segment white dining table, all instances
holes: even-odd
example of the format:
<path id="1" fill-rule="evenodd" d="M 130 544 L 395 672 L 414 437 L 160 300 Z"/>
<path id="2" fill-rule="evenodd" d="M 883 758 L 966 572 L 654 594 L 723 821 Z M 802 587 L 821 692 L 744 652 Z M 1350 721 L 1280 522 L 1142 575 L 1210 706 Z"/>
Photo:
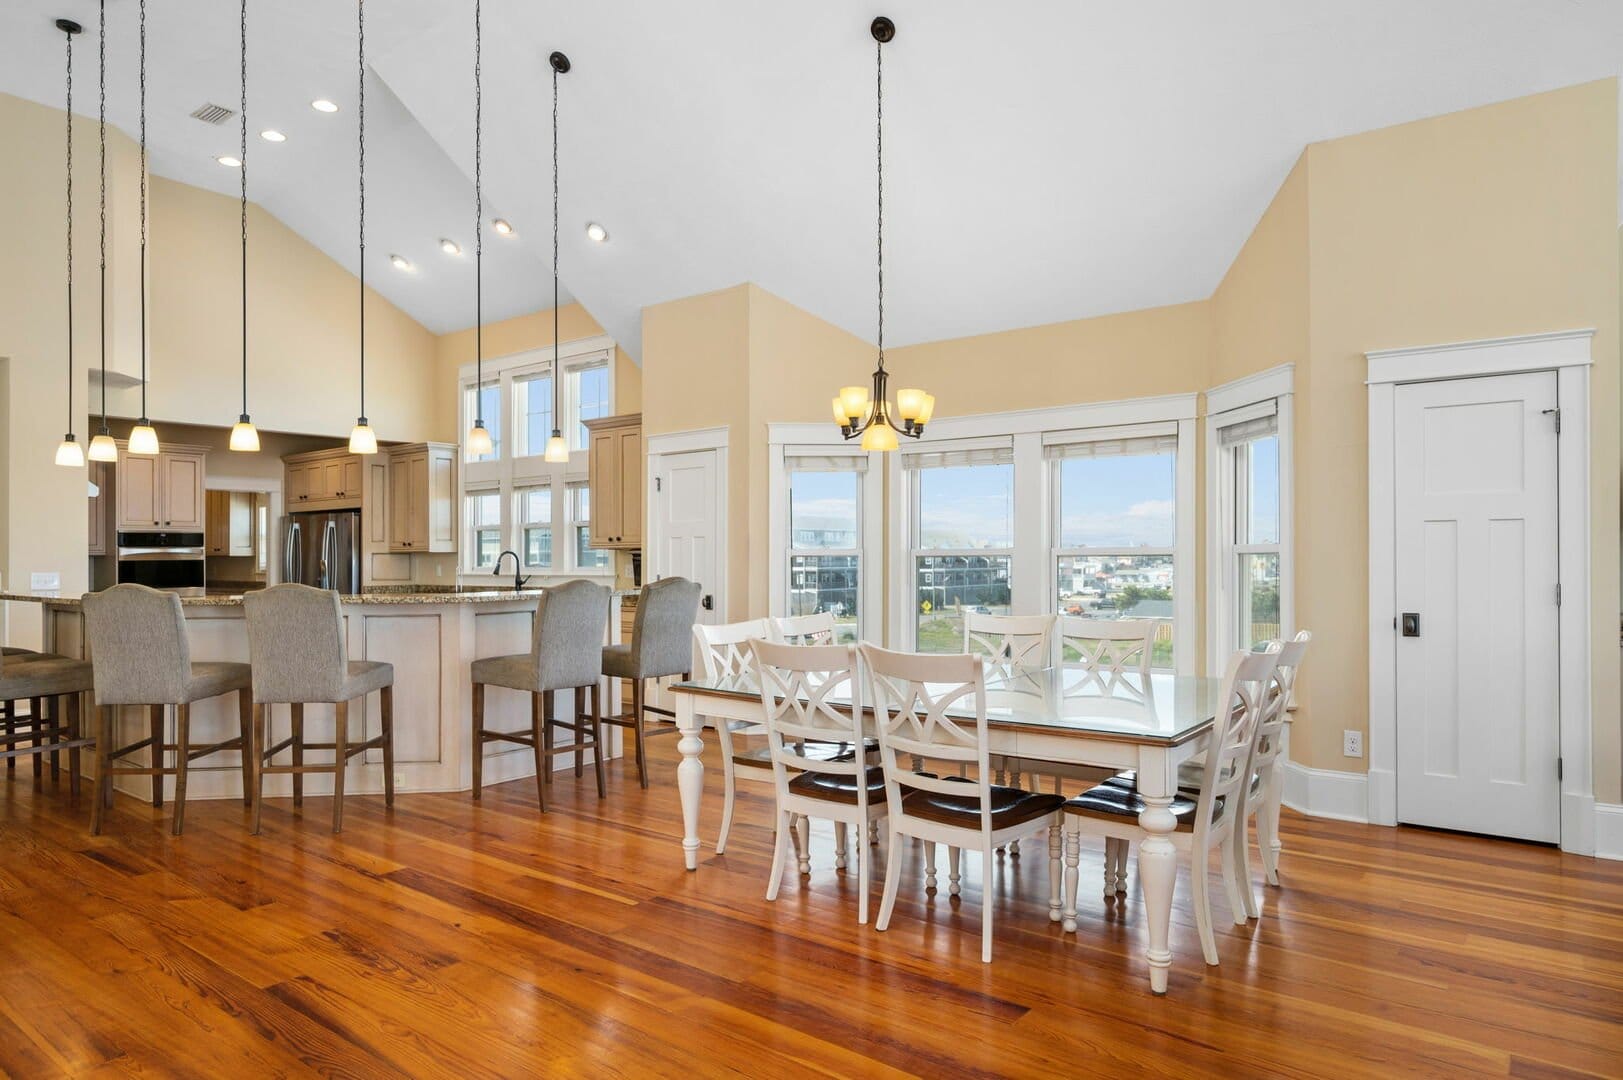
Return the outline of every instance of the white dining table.
<path id="1" fill-rule="evenodd" d="M 1203 752 L 1218 707 L 1221 679 L 1153 673 L 1146 680 L 1135 674 L 1106 676 L 1072 665 L 1013 673 L 987 665 L 987 724 L 989 753 L 1021 758 L 1023 763 L 1050 762 L 1135 770 L 1145 808 L 1138 818 L 1147 835 L 1138 850 L 1138 870 L 1148 925 L 1146 954 L 1152 991 L 1165 994 L 1172 957 L 1169 934 L 1177 855 L 1170 837 L 1177 824 L 1170 807 L 1177 790 L 1178 765 Z M 672 686 L 682 759 L 677 770 L 684 833 L 682 843 L 686 868 L 698 869 L 700 805 L 703 785 L 702 728 L 728 722 L 763 723 L 764 715 L 760 692 L 748 672 L 714 681 L 692 679 Z"/>

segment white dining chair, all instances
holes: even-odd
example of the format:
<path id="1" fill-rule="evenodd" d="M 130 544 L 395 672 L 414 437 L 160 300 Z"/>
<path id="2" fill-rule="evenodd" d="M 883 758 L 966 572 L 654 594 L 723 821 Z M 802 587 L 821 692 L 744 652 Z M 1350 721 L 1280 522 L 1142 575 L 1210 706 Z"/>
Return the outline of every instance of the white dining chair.
<path id="1" fill-rule="evenodd" d="M 838 868 L 845 867 L 849 825 L 858 828 L 858 923 L 867 923 L 872 861 L 871 848 L 865 841 L 869 826 L 886 815 L 884 772 L 863 749 L 830 758 L 805 752 L 811 746 L 843 743 L 863 747 L 863 716 L 856 647 L 849 645 L 800 646 L 756 640 L 749 642 L 759 683 L 776 797 L 774 855 L 765 899 L 774 901 L 778 893 L 796 821 L 816 817 L 834 822 Z"/>
<path id="2" fill-rule="evenodd" d="M 752 659 L 748 644 L 749 640 L 768 637 L 771 631 L 768 619 L 757 619 L 718 625 L 694 624 L 693 631 L 696 652 L 706 681 L 714 685 L 729 679 L 741 681 L 748 675 Z M 744 721 L 717 721 L 715 725 L 722 753 L 724 788 L 724 810 L 716 847 L 717 854 L 724 853 L 734 814 L 736 781 L 740 778 L 762 782 L 771 782 L 770 756 L 764 751 L 755 752 L 735 747 L 734 738 L 765 735 L 765 726 Z"/>
<path id="3" fill-rule="evenodd" d="M 1081 670 L 1082 678 L 1067 686 L 1067 692 L 1072 694 L 1145 695 L 1151 675 L 1154 642 L 1160 623 L 1152 619 L 1128 619 L 1104 620 L 1075 616 L 1063 616 L 1059 626 L 1060 661 L 1063 666 Z M 1068 654 L 1073 652 L 1077 655 L 1073 661 Z"/>
<path id="4" fill-rule="evenodd" d="M 832 612 L 818 612 L 806 615 L 773 617 L 768 620 L 771 626 L 771 635 L 765 635 L 770 641 L 794 645 L 828 645 L 836 643 L 837 633 L 835 617 Z"/>
<path id="5" fill-rule="evenodd" d="M 902 837 L 915 838 L 924 844 L 927 889 L 935 884 L 935 845 L 948 845 L 953 893 L 957 892 L 960 852 L 966 848 L 980 851 L 982 863 L 982 961 L 991 962 L 994 892 L 991 880 L 994 848 L 1049 828 L 1051 854 L 1056 854 L 1063 797 L 996 785 L 990 782 L 985 675 L 981 658 L 973 655 L 924 655 L 893 652 L 864 643 L 860 650 L 869 678 L 886 798 L 887 861 L 885 887 L 876 929 L 885 931 L 892 915 L 899 887 Z M 901 762 L 903 754 L 965 766 L 970 776 L 942 778 L 913 771 Z M 1051 908 L 1059 907 L 1058 876 L 1051 879 Z"/>
<path id="6" fill-rule="evenodd" d="M 969 612 L 964 615 L 964 652 L 982 657 L 988 679 L 995 681 L 1006 681 L 1051 667 L 1054 661 L 1054 633 L 1057 617 L 1051 614 L 1037 615 L 1005 615 Z M 1017 760 L 995 754 L 991 760 L 995 782 L 1002 785 L 1007 779 L 1013 787 L 1020 787 L 1023 767 Z M 1012 854 L 1019 854 L 1019 843 L 1017 839 L 1008 846 Z"/>
<path id="7" fill-rule="evenodd" d="M 1279 818 L 1284 786 L 1285 748 L 1285 731 L 1296 680 L 1312 634 L 1304 629 L 1281 647 L 1273 681 L 1277 697 L 1270 702 L 1271 708 L 1260 724 L 1256 756 L 1253 767 L 1260 787 L 1258 798 L 1248 801 L 1248 807 L 1257 817 L 1257 837 L 1267 885 L 1279 886 L 1278 864 L 1282 845 L 1279 835 Z M 1246 859 L 1244 880 L 1247 884 L 1248 912 L 1255 918 L 1261 912 L 1258 902 L 1250 889 L 1249 847 L 1242 847 Z"/>
<path id="8" fill-rule="evenodd" d="M 1169 839 L 1180 855 L 1189 861 L 1196 922 L 1206 964 L 1219 964 L 1208 887 L 1209 855 L 1218 850 L 1233 919 L 1237 925 L 1247 920 L 1247 906 L 1240 876 L 1244 856 L 1234 848 L 1244 837 L 1242 823 L 1254 780 L 1252 768 L 1259 727 L 1267 705 L 1267 694 L 1280 652 L 1277 641 L 1262 652 L 1237 652 L 1228 661 L 1218 701 L 1216 720 L 1207 750 L 1198 793 L 1176 793 L 1169 808 L 1177 823 Z M 1114 851 L 1143 840 L 1147 834 L 1138 821 L 1146 805 L 1135 787 L 1106 782 L 1078 795 L 1064 804 L 1064 930 L 1075 932 L 1080 838 L 1084 835 L 1102 836 L 1107 842 L 1106 869 L 1108 883 Z"/>

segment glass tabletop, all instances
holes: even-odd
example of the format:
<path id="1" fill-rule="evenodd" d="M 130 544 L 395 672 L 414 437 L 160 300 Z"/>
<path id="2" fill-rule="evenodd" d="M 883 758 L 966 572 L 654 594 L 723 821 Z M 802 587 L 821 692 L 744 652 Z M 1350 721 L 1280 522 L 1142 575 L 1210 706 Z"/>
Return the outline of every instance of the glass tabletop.
<path id="1" fill-rule="evenodd" d="M 1043 729 L 1148 742 L 1180 743 L 1204 731 L 1217 713 L 1221 679 L 1153 672 L 1147 681 L 1135 673 L 1114 676 L 1071 665 L 1010 673 L 988 664 L 986 674 L 988 724 Z M 701 678 L 675 684 L 674 689 L 715 696 L 758 699 L 760 689 L 752 671 L 712 680 Z M 827 699 L 835 705 L 850 705 L 850 695 L 836 692 Z M 972 703 L 965 708 L 949 708 L 949 716 L 973 716 Z"/>

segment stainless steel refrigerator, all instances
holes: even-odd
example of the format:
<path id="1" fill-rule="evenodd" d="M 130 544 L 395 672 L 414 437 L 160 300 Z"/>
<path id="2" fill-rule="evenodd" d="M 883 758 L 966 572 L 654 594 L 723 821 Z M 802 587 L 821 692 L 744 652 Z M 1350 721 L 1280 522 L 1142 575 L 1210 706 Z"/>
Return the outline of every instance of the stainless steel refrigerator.
<path id="1" fill-rule="evenodd" d="M 361 592 L 360 555 L 361 528 L 359 510 L 304 512 L 287 515 L 283 524 L 283 558 L 281 569 L 283 581 L 300 583 L 348 594 Z"/>

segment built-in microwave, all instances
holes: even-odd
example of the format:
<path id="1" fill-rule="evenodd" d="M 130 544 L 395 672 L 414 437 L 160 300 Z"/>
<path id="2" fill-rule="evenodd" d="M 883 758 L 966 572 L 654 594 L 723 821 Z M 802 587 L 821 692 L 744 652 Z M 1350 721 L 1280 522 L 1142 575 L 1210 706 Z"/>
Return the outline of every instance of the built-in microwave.
<path id="1" fill-rule="evenodd" d="M 187 595 L 203 595 L 206 587 L 206 568 L 204 538 L 201 532 L 119 532 L 117 536 L 117 582 L 134 583 Z"/>

